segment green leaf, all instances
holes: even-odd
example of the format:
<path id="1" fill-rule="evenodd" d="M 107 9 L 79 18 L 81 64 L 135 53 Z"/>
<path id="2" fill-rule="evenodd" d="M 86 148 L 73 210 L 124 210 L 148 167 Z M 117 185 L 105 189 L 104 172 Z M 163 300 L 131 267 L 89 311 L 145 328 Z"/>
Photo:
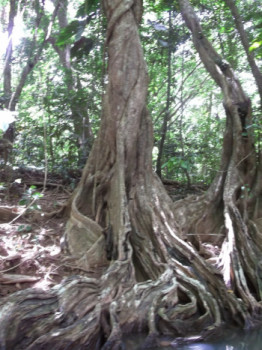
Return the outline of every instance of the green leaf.
<path id="1" fill-rule="evenodd" d="M 30 232 L 32 230 L 32 226 L 30 225 L 20 225 L 19 227 L 18 225 L 17 231 L 20 232 Z"/>
<path id="2" fill-rule="evenodd" d="M 98 0 L 85 0 L 83 4 L 79 6 L 76 16 L 79 17 L 84 17 L 91 13 L 91 12 L 95 12 L 99 7 L 100 1 Z"/>
<path id="3" fill-rule="evenodd" d="M 42 198 L 43 196 L 43 194 L 39 192 L 36 192 L 32 194 L 32 197 L 35 199 Z"/>
<path id="4" fill-rule="evenodd" d="M 86 26 L 86 21 L 81 21 L 75 20 L 71 22 L 66 27 L 62 29 L 56 41 L 56 45 L 58 46 L 62 46 L 68 44 L 73 36 L 76 36 L 76 40 L 80 40 L 79 39 L 84 31 Z"/>
<path id="5" fill-rule="evenodd" d="M 250 46 L 249 51 L 252 51 L 260 47 L 261 45 L 262 47 L 262 41 L 257 41 L 255 42 Z"/>
<path id="6" fill-rule="evenodd" d="M 166 167 L 167 165 L 168 167 L 169 162 L 164 163 L 161 167 L 162 169 Z"/>
<path id="7" fill-rule="evenodd" d="M 190 169 L 189 168 L 189 165 L 187 161 L 181 160 L 181 167 L 186 170 Z"/>
<path id="8" fill-rule="evenodd" d="M 22 206 L 26 205 L 27 201 L 26 199 L 22 199 L 19 201 L 19 205 Z"/>
<path id="9" fill-rule="evenodd" d="M 25 227 L 25 225 L 19 225 L 17 229 L 18 232 L 23 232 Z"/>
<path id="10" fill-rule="evenodd" d="M 247 125 L 246 128 L 247 129 L 254 127 L 258 127 L 258 125 L 256 124 L 249 124 L 251 125 Z"/>

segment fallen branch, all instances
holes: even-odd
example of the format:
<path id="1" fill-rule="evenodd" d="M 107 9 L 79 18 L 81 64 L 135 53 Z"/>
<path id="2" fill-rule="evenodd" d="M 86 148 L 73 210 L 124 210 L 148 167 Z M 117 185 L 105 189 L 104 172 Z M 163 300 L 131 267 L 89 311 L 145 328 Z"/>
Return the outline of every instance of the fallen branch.
<path id="1" fill-rule="evenodd" d="M 31 282 L 35 282 L 41 279 L 40 277 L 36 277 L 24 275 L 14 274 L 0 274 L 0 283 L 5 284 L 11 284 L 22 283 Z"/>

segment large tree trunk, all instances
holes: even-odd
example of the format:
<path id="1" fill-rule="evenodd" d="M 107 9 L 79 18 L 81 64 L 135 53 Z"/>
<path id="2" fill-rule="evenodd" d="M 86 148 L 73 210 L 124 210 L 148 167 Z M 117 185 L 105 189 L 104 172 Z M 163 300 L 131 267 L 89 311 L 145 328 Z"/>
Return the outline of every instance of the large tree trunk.
<path id="1" fill-rule="evenodd" d="M 194 232 L 194 244 L 199 247 L 201 241 L 210 241 L 211 233 L 221 233 L 217 237 L 217 243 L 223 242 L 219 264 L 222 269 L 224 280 L 227 287 L 241 297 L 251 310 L 255 310 L 262 296 L 260 267 L 261 251 L 261 231 L 258 225 L 261 212 L 261 179 L 257 178 L 261 175 L 259 163 L 257 163 L 251 128 L 252 121 L 250 100 L 244 92 L 235 74 L 228 63 L 220 57 L 206 38 L 195 14 L 188 0 L 179 0 L 183 17 L 188 27 L 192 33 L 194 44 L 208 72 L 220 87 L 224 96 L 224 106 L 227 118 L 226 131 L 224 137 L 221 166 L 217 176 L 206 195 L 188 205 L 186 200 L 181 206 L 180 203 L 175 204 L 175 211 L 182 218 L 179 222 L 183 227 L 183 217 L 190 218 L 184 225 L 184 232 Z M 256 219 L 258 224 L 251 220 Z"/>
<path id="2" fill-rule="evenodd" d="M 251 281 L 252 295 L 238 286 L 235 294 L 229 292 L 219 272 L 202 258 L 192 244 L 186 242 L 173 214 L 171 201 L 161 183 L 152 170 L 151 155 L 153 142 L 152 125 L 146 106 L 147 84 L 147 73 L 138 33 L 138 24 L 141 18 L 142 4 L 140 0 L 127 1 L 104 0 L 103 4 L 108 21 L 106 44 L 108 48 L 108 84 L 103 103 L 103 113 L 100 131 L 87 163 L 80 183 L 71 202 L 71 215 L 67 227 L 68 246 L 73 255 L 79 255 L 79 265 L 85 272 L 85 276 L 72 276 L 50 292 L 31 290 L 17 293 L 1 301 L 0 324 L 0 341 L 1 349 L 96 349 L 121 349 L 121 335 L 126 332 L 148 332 L 147 345 L 158 335 L 184 336 L 201 332 L 207 335 L 228 320 L 240 325 L 251 324 L 260 309 L 259 302 L 260 298 Z M 227 199 L 225 213 L 228 231 L 232 236 L 232 215 L 238 215 L 239 211 L 230 198 Z M 241 131 L 237 139 L 242 139 Z M 239 264 L 239 259 L 233 262 Z"/>

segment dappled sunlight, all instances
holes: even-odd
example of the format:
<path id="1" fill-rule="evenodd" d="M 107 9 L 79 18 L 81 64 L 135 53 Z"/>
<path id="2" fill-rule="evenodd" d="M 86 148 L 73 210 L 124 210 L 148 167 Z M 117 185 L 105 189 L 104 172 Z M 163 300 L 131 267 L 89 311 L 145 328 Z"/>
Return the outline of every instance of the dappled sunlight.
<path id="1" fill-rule="evenodd" d="M 74 266 L 65 267 L 65 262 L 63 262 L 64 252 L 61 251 L 60 241 L 64 228 L 64 224 L 63 220 L 56 220 L 48 218 L 48 214 L 43 210 L 50 209 L 50 199 L 52 200 L 58 195 L 46 192 L 42 198 L 36 199 L 39 203 L 33 207 L 21 205 L 20 202 L 15 205 L 8 205 L 8 199 L 2 197 L 0 209 L 2 213 L 0 228 L 0 273 L 2 277 L 0 281 L 3 285 L 1 289 L 1 295 L 3 296 L 15 291 L 31 287 L 45 290 L 49 289 L 60 281 Z M 15 186 L 22 187 L 23 185 L 20 180 Z M 15 201 L 20 200 L 15 197 Z M 2 192 L 6 191 L 3 187 Z"/>

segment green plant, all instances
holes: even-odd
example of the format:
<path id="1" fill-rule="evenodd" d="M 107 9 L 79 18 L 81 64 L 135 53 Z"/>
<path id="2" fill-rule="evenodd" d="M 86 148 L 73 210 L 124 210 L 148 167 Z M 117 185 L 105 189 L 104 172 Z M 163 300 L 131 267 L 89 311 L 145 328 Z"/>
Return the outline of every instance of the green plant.
<path id="1" fill-rule="evenodd" d="M 41 193 L 37 191 L 35 191 L 36 187 L 37 186 L 32 185 L 27 189 L 23 195 L 21 200 L 19 201 L 19 205 L 27 207 L 27 209 L 41 210 L 41 206 L 37 203 L 35 202 L 39 199 L 43 197 L 43 193 Z"/>

